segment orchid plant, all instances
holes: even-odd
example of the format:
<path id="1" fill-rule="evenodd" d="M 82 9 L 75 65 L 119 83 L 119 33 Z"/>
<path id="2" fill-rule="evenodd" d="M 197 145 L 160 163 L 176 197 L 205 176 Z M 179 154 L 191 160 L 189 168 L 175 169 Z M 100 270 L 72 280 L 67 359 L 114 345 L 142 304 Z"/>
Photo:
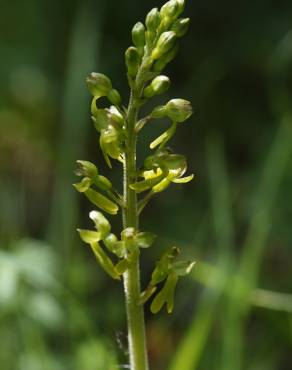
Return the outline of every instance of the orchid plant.
<path id="1" fill-rule="evenodd" d="M 149 368 L 146 348 L 144 314 L 144 303 L 152 299 L 150 307 L 152 313 L 157 313 L 165 305 L 169 314 L 173 311 L 175 290 L 179 277 L 184 276 L 190 272 L 195 261 L 178 261 L 179 249 L 174 246 L 165 251 L 156 263 L 148 285 L 143 291 L 140 286 L 140 257 L 144 248 L 150 248 L 157 237 L 151 232 L 143 231 L 139 225 L 139 217 L 144 208 L 155 194 L 163 191 L 172 184 L 182 184 L 192 180 L 193 175 L 186 175 L 187 163 L 183 155 L 173 153 L 168 144 L 179 126 L 191 116 L 193 111 L 189 101 L 181 99 L 172 99 L 164 105 L 155 107 L 146 117 L 139 118 L 140 108 L 157 95 L 164 93 L 170 86 L 170 79 L 160 73 L 176 55 L 178 48 L 178 39 L 186 33 L 190 18 L 179 18 L 184 9 L 184 0 L 170 0 L 159 9 L 155 8 L 148 13 L 144 24 L 140 22 L 136 23 L 132 30 L 133 45 L 125 51 L 125 60 L 130 91 L 130 98 L 127 108 L 123 104 L 119 92 L 114 88 L 110 79 L 103 74 L 94 72 L 86 79 L 89 90 L 92 95 L 91 114 L 94 125 L 99 135 L 99 143 L 106 163 L 111 169 L 114 159 L 123 166 L 123 194 L 119 194 L 109 179 L 99 173 L 97 166 L 89 161 L 79 160 L 76 175 L 83 177 L 79 183 L 74 184 L 75 189 L 84 194 L 98 210 L 92 210 L 89 215 L 94 224 L 95 230 L 78 229 L 81 239 L 90 246 L 101 268 L 112 278 L 118 281 L 123 281 L 127 314 L 130 370 L 145 370 Z M 170 127 L 150 143 L 151 154 L 145 159 L 142 169 L 136 166 L 136 148 L 137 138 L 148 121 L 166 118 L 170 120 Z M 123 226 L 119 237 L 112 232 L 110 222 L 103 214 L 117 215 L 120 209 L 122 214 Z M 111 105 L 105 109 L 99 107 L 99 99 L 106 97 Z"/>

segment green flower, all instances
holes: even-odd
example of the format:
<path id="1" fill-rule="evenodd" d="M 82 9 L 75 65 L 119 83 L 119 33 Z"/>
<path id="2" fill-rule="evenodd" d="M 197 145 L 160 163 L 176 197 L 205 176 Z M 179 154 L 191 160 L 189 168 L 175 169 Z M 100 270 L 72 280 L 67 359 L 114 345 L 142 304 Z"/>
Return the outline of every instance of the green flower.
<path id="1" fill-rule="evenodd" d="M 107 96 L 108 94 L 112 89 L 112 84 L 109 78 L 105 75 L 100 73 L 92 72 L 91 74 L 86 80 L 88 87 L 92 95 L 98 97 Z"/>
<path id="2" fill-rule="evenodd" d="M 189 118 L 193 113 L 193 110 L 190 102 L 186 100 L 182 99 L 172 99 L 166 104 L 165 109 L 165 113 L 172 121 L 177 122 L 182 122 Z"/>

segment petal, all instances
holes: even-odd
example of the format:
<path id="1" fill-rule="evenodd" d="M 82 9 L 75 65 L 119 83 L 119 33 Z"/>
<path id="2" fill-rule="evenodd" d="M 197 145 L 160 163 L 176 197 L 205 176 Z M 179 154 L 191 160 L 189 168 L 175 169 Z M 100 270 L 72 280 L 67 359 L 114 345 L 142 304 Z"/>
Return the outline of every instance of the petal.
<path id="1" fill-rule="evenodd" d="M 192 175 L 181 178 L 175 178 L 171 180 L 174 183 L 187 183 L 191 181 L 192 181 L 192 180 L 194 176 L 193 173 Z"/>
<path id="2" fill-rule="evenodd" d="M 77 229 L 77 230 L 79 233 L 80 237 L 84 242 L 89 244 L 100 241 L 101 239 L 101 233 L 99 232 L 88 230 L 81 229 Z"/>

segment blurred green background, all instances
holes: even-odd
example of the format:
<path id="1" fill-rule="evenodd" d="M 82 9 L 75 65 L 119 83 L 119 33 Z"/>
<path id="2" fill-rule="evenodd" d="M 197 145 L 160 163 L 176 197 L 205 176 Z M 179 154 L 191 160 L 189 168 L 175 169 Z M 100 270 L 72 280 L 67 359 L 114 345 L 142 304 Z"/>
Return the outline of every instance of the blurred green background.
<path id="1" fill-rule="evenodd" d="M 151 370 L 287 370 L 292 368 L 292 190 L 292 1 L 230 1 L 188 0 L 185 14 L 193 20 L 189 32 L 182 40 L 178 56 L 164 72 L 173 80 L 168 95 L 157 99 L 154 104 L 159 104 L 174 96 L 193 101 L 196 113 L 179 131 L 172 145 L 175 151 L 187 155 L 190 171 L 195 173 L 197 180 L 184 187 L 174 186 L 153 200 L 142 216 L 143 229 L 159 233 L 159 238 L 154 247 L 143 254 L 143 287 L 151 272 L 155 259 L 167 246 L 178 245 L 186 256 L 198 260 L 192 276 L 179 282 L 174 313 L 169 316 L 164 311 L 153 317 L 146 306 L 147 332 Z M 109 370 L 127 367 L 126 330 L 122 287 L 103 274 L 88 248 L 77 237 L 76 226 L 88 226 L 89 202 L 73 190 L 75 160 L 86 159 L 95 162 L 104 174 L 109 175 L 97 145 L 98 138 L 90 119 L 90 97 L 83 80 L 93 70 L 109 75 L 127 103 L 128 91 L 124 63 L 124 51 L 130 44 L 130 29 L 153 7 L 162 5 L 162 1 L 66 0 L 2 1 L 0 17 L 0 175 L 0 368 L 4 370 Z M 139 143 L 139 160 L 148 153 L 148 142 L 165 128 L 164 123 L 153 122 L 147 126 Z M 121 168 L 116 164 L 111 176 L 117 187 L 121 186 Z M 118 233 L 120 220 L 114 219 L 114 227 Z"/>

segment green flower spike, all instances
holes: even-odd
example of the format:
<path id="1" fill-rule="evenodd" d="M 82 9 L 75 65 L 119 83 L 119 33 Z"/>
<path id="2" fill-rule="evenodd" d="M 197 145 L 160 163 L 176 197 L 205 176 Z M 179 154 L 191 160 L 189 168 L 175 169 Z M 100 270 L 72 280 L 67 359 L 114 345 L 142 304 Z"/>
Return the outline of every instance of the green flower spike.
<path id="1" fill-rule="evenodd" d="M 138 229 L 140 214 L 156 193 L 163 191 L 172 183 L 186 183 L 192 180 L 193 175 L 185 176 L 187 165 L 185 157 L 175 153 L 167 146 L 175 134 L 178 125 L 188 119 L 193 112 L 190 102 L 183 99 L 173 99 L 140 117 L 142 105 L 147 109 L 146 103 L 152 98 L 167 91 L 170 86 L 170 80 L 162 71 L 177 53 L 180 37 L 186 33 L 190 22 L 189 18 L 179 18 L 184 9 L 184 0 L 169 0 L 159 9 L 154 7 L 145 17 L 145 25 L 141 22 L 137 22 L 132 29 L 133 46 L 129 46 L 125 52 L 125 60 L 128 82 L 131 92 L 128 106 L 123 106 L 121 97 L 109 78 L 103 74 L 94 72 L 85 80 L 92 96 L 91 109 L 91 116 L 98 135 L 99 145 L 107 165 L 111 168 L 114 161 L 119 161 L 123 166 L 123 196 L 116 191 L 110 180 L 100 174 L 95 164 L 87 161 L 79 161 L 76 173 L 82 179 L 73 186 L 99 209 L 111 215 L 117 215 L 120 206 L 123 216 L 123 230 L 118 234 L 113 233 L 109 220 L 98 210 L 90 212 L 90 216 L 95 226 L 94 230 L 78 229 L 81 239 L 90 246 L 98 262 L 104 271 L 115 280 L 123 280 L 125 294 L 126 310 L 128 317 L 129 359 L 131 369 L 149 369 L 144 333 L 143 304 L 153 298 L 150 306 L 151 312 L 156 313 L 165 305 L 168 313 L 173 312 L 175 290 L 179 277 L 189 274 L 194 265 L 194 261 L 176 261 L 180 250 L 175 247 L 166 250 L 156 263 L 146 290 L 140 292 L 140 257 L 146 248 L 150 248 L 154 243 L 156 236 L 150 232 L 146 232 Z M 137 168 L 138 157 L 136 161 L 138 137 L 145 125 L 159 118 L 166 118 L 170 120 L 170 126 L 158 137 L 150 143 L 150 149 L 155 149 L 143 162 L 142 168 Z M 109 102 L 107 107 L 98 106 L 102 97 L 106 97 Z"/>

